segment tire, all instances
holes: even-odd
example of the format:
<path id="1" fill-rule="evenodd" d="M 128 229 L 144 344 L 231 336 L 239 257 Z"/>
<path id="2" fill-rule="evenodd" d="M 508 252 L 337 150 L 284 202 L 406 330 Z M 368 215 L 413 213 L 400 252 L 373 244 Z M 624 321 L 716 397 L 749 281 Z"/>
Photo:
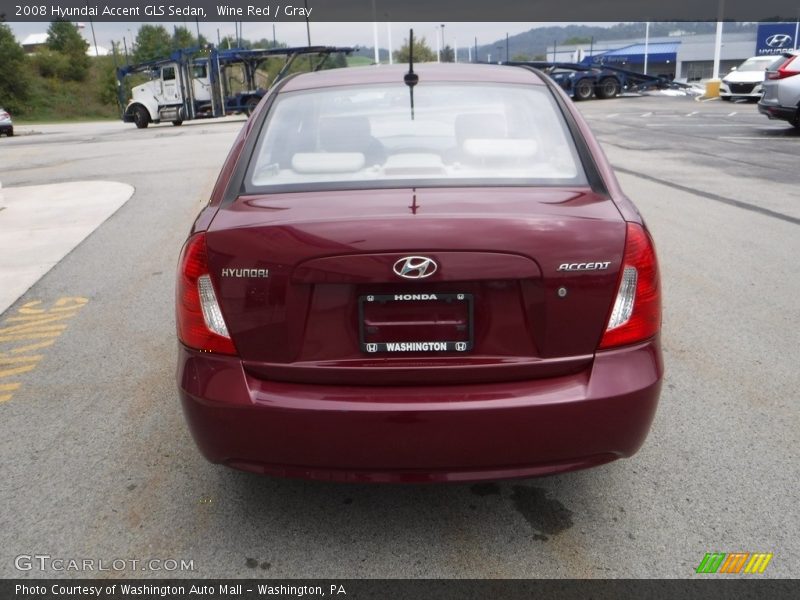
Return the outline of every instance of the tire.
<path id="1" fill-rule="evenodd" d="M 13 137 L 14 135 L 13 127 L 6 132 L 6 136 L 9 137 Z"/>
<path id="2" fill-rule="evenodd" d="M 183 122 L 182 120 L 173 120 L 172 123 L 175 126 L 181 126 Z"/>
<path id="3" fill-rule="evenodd" d="M 732 97 L 730 96 L 719 96 L 721 101 L 728 101 L 728 102 L 732 101 Z"/>
<path id="4" fill-rule="evenodd" d="M 586 79 L 582 79 L 575 85 L 574 90 L 574 99 L 580 101 L 587 100 L 591 98 L 593 94 L 593 86 L 590 80 Z"/>
<path id="5" fill-rule="evenodd" d="M 616 97 L 620 91 L 620 85 L 618 80 L 613 77 L 606 77 L 599 82 L 596 91 L 596 96 L 601 99 L 608 99 Z"/>
<path id="6" fill-rule="evenodd" d="M 254 112 L 260 101 L 260 97 L 251 97 L 246 101 L 245 106 L 245 113 L 248 117 Z"/>
<path id="7" fill-rule="evenodd" d="M 142 129 L 147 128 L 150 122 L 150 116 L 147 110 L 142 106 L 136 106 L 133 111 L 134 122 L 137 128 Z"/>

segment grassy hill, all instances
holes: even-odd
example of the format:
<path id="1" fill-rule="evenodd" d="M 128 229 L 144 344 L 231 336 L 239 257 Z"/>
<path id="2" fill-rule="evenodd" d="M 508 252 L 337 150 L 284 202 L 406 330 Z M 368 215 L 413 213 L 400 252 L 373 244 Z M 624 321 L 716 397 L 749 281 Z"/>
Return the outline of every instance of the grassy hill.
<path id="1" fill-rule="evenodd" d="M 119 119 L 119 113 L 115 97 L 116 83 L 114 72 L 113 57 L 92 57 L 88 75 L 85 81 L 63 81 L 56 77 L 42 77 L 36 68 L 34 57 L 30 57 L 30 83 L 29 98 L 22 109 L 15 112 L 14 117 L 16 123 L 109 119 Z"/>

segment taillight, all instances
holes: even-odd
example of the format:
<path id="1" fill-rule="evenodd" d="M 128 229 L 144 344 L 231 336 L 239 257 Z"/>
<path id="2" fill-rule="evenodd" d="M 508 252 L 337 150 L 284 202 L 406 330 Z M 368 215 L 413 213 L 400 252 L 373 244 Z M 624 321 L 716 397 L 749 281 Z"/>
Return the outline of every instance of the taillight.
<path id="1" fill-rule="evenodd" d="M 800 56 L 796 55 L 788 58 L 785 62 L 780 65 L 776 71 L 767 71 L 767 79 L 774 80 L 781 79 L 800 74 Z"/>
<path id="2" fill-rule="evenodd" d="M 202 351 L 236 355 L 236 349 L 229 335 L 214 289 L 208 270 L 205 233 L 200 233 L 191 237 L 184 246 L 179 260 L 176 290 L 176 319 L 178 336 L 181 342 L 187 346 Z"/>
<path id="3" fill-rule="evenodd" d="M 660 329 L 661 315 L 660 285 L 657 261 L 652 240 L 641 225 L 628 223 L 624 255 L 617 295 L 607 324 L 607 328 L 600 343 L 600 348 L 607 348 L 631 344 L 646 340 L 657 334 Z"/>

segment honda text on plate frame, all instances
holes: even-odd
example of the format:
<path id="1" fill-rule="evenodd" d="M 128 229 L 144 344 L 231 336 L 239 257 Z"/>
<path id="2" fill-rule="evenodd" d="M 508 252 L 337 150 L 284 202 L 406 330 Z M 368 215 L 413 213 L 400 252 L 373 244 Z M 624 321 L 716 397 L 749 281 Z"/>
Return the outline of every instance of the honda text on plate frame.
<path id="1" fill-rule="evenodd" d="M 644 441 L 655 413 L 663 372 L 660 344 L 660 284 L 653 242 L 636 208 L 623 194 L 603 154 L 580 114 L 547 76 L 516 66 L 414 64 L 418 82 L 411 88 L 403 81 L 408 67 L 337 69 L 289 77 L 272 89 L 237 137 L 209 202 L 197 218 L 179 260 L 176 304 L 179 344 L 178 387 L 188 424 L 200 451 L 213 462 L 264 474 L 346 481 L 463 481 L 535 476 L 593 466 L 634 454 Z"/>

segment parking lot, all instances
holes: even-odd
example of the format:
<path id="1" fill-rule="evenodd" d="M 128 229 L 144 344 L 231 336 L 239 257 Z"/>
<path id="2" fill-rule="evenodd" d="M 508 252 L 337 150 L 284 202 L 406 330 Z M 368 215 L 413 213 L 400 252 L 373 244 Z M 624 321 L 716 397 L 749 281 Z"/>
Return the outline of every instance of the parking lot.
<path id="1" fill-rule="evenodd" d="M 62 559 L 124 560 L 112 576 L 287 577 L 691 577 L 706 552 L 762 552 L 775 554 L 763 577 L 791 577 L 800 572 L 800 535 L 797 484 L 800 479 L 800 417 L 797 368 L 800 283 L 796 263 L 800 248 L 800 130 L 758 114 L 755 105 L 652 95 L 579 104 L 616 170 L 624 190 L 637 203 L 654 235 L 661 263 L 664 298 L 663 342 L 666 373 L 659 409 L 647 443 L 635 457 L 590 470 L 547 478 L 473 485 L 389 486 L 348 485 L 265 478 L 209 464 L 198 453 L 184 423 L 175 387 L 174 273 L 179 249 L 200 206 L 204 203 L 243 118 L 140 129 L 119 122 L 17 127 L 19 136 L 0 140 L 3 188 L 90 180 L 121 182 L 135 187 L 134 194 L 0 316 L 0 446 L 3 458 L 0 577 L 65 576 L 57 570 L 20 569 L 16 556 L 40 554 Z M 189 561 L 191 570 L 163 570 L 164 561 Z M 68 576 L 97 576 L 92 570 Z M 19 328 L 34 321 L 39 329 Z"/>

